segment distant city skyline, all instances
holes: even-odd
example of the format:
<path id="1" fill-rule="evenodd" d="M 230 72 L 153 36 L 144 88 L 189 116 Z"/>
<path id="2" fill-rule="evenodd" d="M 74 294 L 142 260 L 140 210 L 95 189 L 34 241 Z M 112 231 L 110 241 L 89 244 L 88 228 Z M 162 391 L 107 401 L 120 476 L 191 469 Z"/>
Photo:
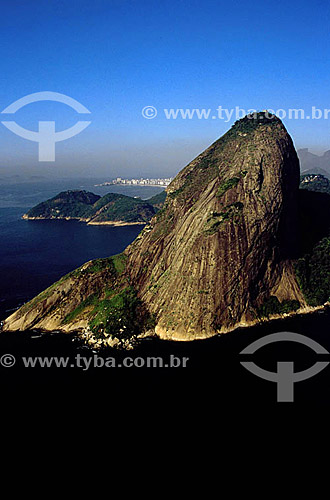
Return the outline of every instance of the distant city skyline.
<path id="1" fill-rule="evenodd" d="M 156 186 L 160 186 L 164 187 L 168 186 L 173 179 L 172 177 L 168 178 L 144 178 L 142 177 L 138 179 L 134 178 L 129 179 L 125 178 L 118 177 L 110 181 L 106 181 L 101 184 L 97 184 L 94 186 L 102 186 L 123 184 L 124 185 Z"/>

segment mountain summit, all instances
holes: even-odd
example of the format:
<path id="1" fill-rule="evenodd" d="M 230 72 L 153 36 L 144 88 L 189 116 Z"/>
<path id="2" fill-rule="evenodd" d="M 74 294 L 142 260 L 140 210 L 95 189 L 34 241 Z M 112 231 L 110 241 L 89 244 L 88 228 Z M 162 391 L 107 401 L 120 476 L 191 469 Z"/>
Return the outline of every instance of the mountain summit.
<path id="1" fill-rule="evenodd" d="M 298 216 L 299 161 L 292 140 L 280 120 L 263 112 L 240 120 L 224 135 L 184 168 L 168 186 L 165 204 L 145 227 L 133 243 L 119 256 L 91 261 L 62 279 L 9 317 L 4 324 L 4 330 L 22 330 L 30 328 L 73 330 L 88 328 L 99 340 L 110 336 L 118 338 L 153 330 L 161 338 L 180 340 L 204 338 L 255 322 L 270 299 L 275 300 L 285 311 L 307 305 L 296 280 L 292 262 L 296 255 Z"/>

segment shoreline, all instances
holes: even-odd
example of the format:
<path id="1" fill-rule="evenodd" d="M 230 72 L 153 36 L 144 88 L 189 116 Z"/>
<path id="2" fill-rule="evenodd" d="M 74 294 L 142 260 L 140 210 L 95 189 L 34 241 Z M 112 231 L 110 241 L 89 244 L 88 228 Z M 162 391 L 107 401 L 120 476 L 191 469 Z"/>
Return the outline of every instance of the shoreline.
<path id="1" fill-rule="evenodd" d="M 275 321 L 307 315 L 316 313 L 320 311 L 324 311 L 330 307 L 330 302 L 327 302 L 322 305 L 316 306 L 308 306 L 289 313 L 272 315 L 267 318 L 261 318 L 247 322 L 241 322 L 226 328 L 216 333 L 189 335 L 184 338 L 182 336 L 167 332 L 165 333 L 156 327 L 154 331 L 149 331 L 146 333 L 138 335 L 136 339 L 139 342 L 143 342 L 144 338 L 153 338 L 165 341 L 179 342 L 180 343 L 199 341 L 222 336 L 228 333 L 233 333 L 243 328 L 246 329 L 258 326 L 269 324 Z M 92 348 L 97 349 L 111 347 L 119 347 L 124 350 L 135 348 L 129 338 L 123 345 L 117 338 L 110 335 L 103 339 L 99 339 L 94 336 L 85 322 L 81 321 L 80 326 L 67 325 L 67 327 L 59 327 L 54 330 L 50 330 L 42 328 L 34 328 L 33 331 L 43 334 L 49 334 L 62 333 L 75 336 L 83 340 L 85 344 Z M 17 333 L 24 330 L 3 330 L 5 319 L 0 322 L 0 335 L 3 331 Z"/>
<path id="2" fill-rule="evenodd" d="M 90 221 L 92 222 L 87 222 L 87 225 L 104 225 L 121 226 L 140 225 L 145 225 L 148 223 L 146 222 L 134 222 L 116 221 L 112 221 L 96 222 Z"/>
<path id="3" fill-rule="evenodd" d="M 182 336 L 173 332 L 171 333 L 160 327 L 157 330 L 157 324 L 155 330 L 155 334 L 159 339 L 178 342 L 191 342 L 197 340 L 203 340 L 227 334 L 228 333 L 232 333 L 242 328 L 251 328 L 255 326 L 267 324 L 276 321 L 314 313 L 320 311 L 325 310 L 330 307 L 330 302 L 327 302 L 322 305 L 316 306 L 307 306 L 300 308 L 296 311 L 292 311 L 288 313 L 271 315 L 268 317 L 260 318 L 249 321 L 242 321 L 234 325 L 223 328 L 216 333 L 195 334 Z"/>
<path id="4" fill-rule="evenodd" d="M 120 226 L 143 225 L 149 224 L 145 222 L 138 221 L 134 222 L 116 221 L 111 221 L 93 222 L 93 220 L 79 218 L 77 217 L 60 217 L 56 218 L 56 217 L 52 218 L 44 217 L 29 217 L 24 214 L 21 219 L 32 221 L 41 221 L 45 220 L 50 221 L 70 221 L 74 220 L 80 222 L 86 223 L 88 225 L 109 225 L 118 227 Z"/>

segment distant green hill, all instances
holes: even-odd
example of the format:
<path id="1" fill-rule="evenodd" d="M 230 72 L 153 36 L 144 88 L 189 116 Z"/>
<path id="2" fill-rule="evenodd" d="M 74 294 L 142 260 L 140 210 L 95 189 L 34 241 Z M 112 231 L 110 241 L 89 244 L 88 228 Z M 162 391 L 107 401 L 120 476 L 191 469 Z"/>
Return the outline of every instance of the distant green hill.
<path id="1" fill-rule="evenodd" d="M 148 223 L 165 201 L 166 195 L 165 191 L 160 193 L 146 201 L 139 198 L 133 198 L 125 195 L 114 193 L 109 193 L 101 197 L 90 192 L 84 191 L 70 191 L 62 192 L 48 200 L 39 204 L 28 211 L 23 217 L 26 219 L 78 219 L 92 224 L 111 223 Z"/>
<path id="2" fill-rule="evenodd" d="M 300 175 L 300 189 L 306 189 L 310 191 L 319 192 L 330 194 L 330 182 L 328 178 L 323 175 L 310 173 L 311 174 Z"/>
<path id="3" fill-rule="evenodd" d="M 158 208 L 161 208 L 163 205 L 165 201 L 167 194 L 165 190 L 161 192 L 152 197 L 147 200 L 148 202 L 149 203 Z"/>

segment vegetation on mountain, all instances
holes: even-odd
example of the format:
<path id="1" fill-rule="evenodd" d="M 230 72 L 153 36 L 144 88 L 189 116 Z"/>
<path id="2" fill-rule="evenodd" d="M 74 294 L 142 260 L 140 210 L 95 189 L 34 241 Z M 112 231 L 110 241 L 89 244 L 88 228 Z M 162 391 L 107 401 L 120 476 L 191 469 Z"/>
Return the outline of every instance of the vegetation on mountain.
<path id="1" fill-rule="evenodd" d="M 166 199 L 167 194 L 165 190 L 164 190 L 159 193 L 148 199 L 147 202 L 157 208 L 160 209 L 163 205 Z"/>
<path id="2" fill-rule="evenodd" d="M 257 308 L 257 313 L 259 317 L 267 317 L 278 314 L 283 314 L 298 310 L 300 307 L 299 301 L 295 300 L 285 300 L 281 302 L 279 300 L 276 296 L 269 296 L 262 304 L 262 305 Z"/>
<path id="3" fill-rule="evenodd" d="M 330 237 L 322 239 L 312 250 L 311 253 L 307 254 L 296 262 L 295 268 L 298 281 L 308 304 L 312 306 L 316 306 L 321 305 L 330 300 Z"/>
<path id="4" fill-rule="evenodd" d="M 330 180 L 323 175 L 317 174 L 301 175 L 300 180 L 300 189 L 304 189 L 316 192 L 320 192 L 330 194 Z"/>
<path id="5" fill-rule="evenodd" d="M 64 218 L 68 217 L 75 218 L 89 218 L 93 213 L 93 206 L 100 198 L 100 196 L 84 191 L 74 191 L 70 190 L 68 191 L 62 192 L 50 199 L 39 204 L 28 211 L 26 215 L 30 218 Z"/>
<path id="6" fill-rule="evenodd" d="M 303 293 L 307 303 L 312 306 L 317 306 L 323 304 L 330 299 L 330 220 L 329 216 L 330 212 L 330 181 L 322 175 L 311 174 L 301 176 L 300 181 L 299 204 L 299 221 L 300 227 L 299 231 L 300 237 L 299 246 L 300 254 L 295 263 L 295 270 L 298 283 Z"/>
<path id="7" fill-rule="evenodd" d="M 65 191 L 31 209 L 25 214 L 24 218 L 29 219 L 70 219 L 72 218 L 92 223 L 113 222 L 119 222 L 133 223 L 137 222 L 146 223 L 155 215 L 157 211 L 163 204 L 166 197 L 166 193 L 162 192 L 153 197 L 149 200 L 145 201 L 139 198 L 135 198 L 116 193 L 109 193 L 101 197 L 92 193 L 84 191 Z"/>

